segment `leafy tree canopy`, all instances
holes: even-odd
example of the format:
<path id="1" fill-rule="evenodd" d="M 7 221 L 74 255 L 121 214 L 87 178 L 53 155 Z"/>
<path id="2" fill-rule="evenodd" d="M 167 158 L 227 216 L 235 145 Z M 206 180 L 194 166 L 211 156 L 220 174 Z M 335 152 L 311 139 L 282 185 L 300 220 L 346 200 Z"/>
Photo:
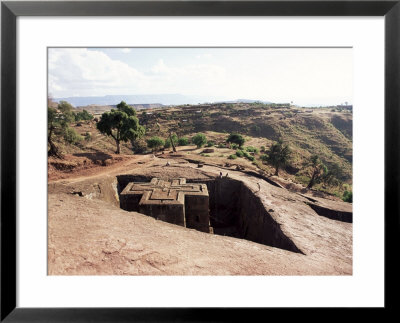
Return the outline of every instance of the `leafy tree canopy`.
<path id="1" fill-rule="evenodd" d="M 233 143 L 239 145 L 239 147 L 242 147 L 245 141 L 245 139 L 242 135 L 235 133 L 231 133 L 233 134 L 230 134 L 226 141 L 231 144 Z"/>
<path id="2" fill-rule="evenodd" d="M 72 112 L 74 109 L 74 108 L 71 104 L 66 101 L 60 101 L 57 107 L 60 112 L 64 113 L 68 112 Z"/>
<path id="3" fill-rule="evenodd" d="M 186 146 L 190 143 L 189 142 L 188 138 L 184 137 L 180 137 L 182 138 L 179 138 L 178 142 L 179 146 Z"/>
<path id="4" fill-rule="evenodd" d="M 92 114 L 91 114 L 86 110 L 85 109 L 81 112 L 77 112 L 75 115 L 75 119 L 76 121 L 85 120 L 92 120 L 94 118 Z"/>
<path id="5" fill-rule="evenodd" d="M 147 140 L 147 146 L 153 150 L 157 151 L 158 150 L 163 146 L 164 146 L 165 143 L 163 139 L 159 137 L 155 136 Z"/>
<path id="6" fill-rule="evenodd" d="M 133 108 L 129 107 L 123 101 L 116 107 L 121 107 L 121 109 L 115 110 L 113 109 L 109 112 L 103 113 L 100 120 L 97 124 L 97 129 L 102 133 L 113 138 L 116 142 L 117 146 L 116 154 L 120 154 L 120 149 L 119 145 L 121 141 L 127 142 L 128 141 L 133 141 L 143 136 L 145 132 L 144 126 L 139 125 L 139 121 Z"/>
<path id="7" fill-rule="evenodd" d="M 283 143 L 282 139 L 280 138 L 277 142 L 272 145 L 269 150 L 265 159 L 270 164 L 275 167 L 275 175 L 277 176 L 279 173 L 279 169 L 282 167 L 286 166 L 288 164 L 291 157 L 291 151 L 288 145 Z"/>
<path id="8" fill-rule="evenodd" d="M 127 104 L 123 101 L 122 101 L 117 105 L 117 109 L 124 112 L 129 116 L 136 116 L 136 110 Z"/>
<path id="9" fill-rule="evenodd" d="M 198 133 L 192 138 L 192 142 L 199 148 L 203 146 L 207 143 L 207 139 L 205 135 L 201 133 Z"/>
<path id="10" fill-rule="evenodd" d="M 325 179 L 323 178 L 327 178 L 328 170 L 326 166 L 320 159 L 318 155 L 312 155 L 310 158 L 309 162 L 309 166 L 311 166 L 311 178 L 307 188 L 312 188 L 316 183 L 320 183 Z"/>

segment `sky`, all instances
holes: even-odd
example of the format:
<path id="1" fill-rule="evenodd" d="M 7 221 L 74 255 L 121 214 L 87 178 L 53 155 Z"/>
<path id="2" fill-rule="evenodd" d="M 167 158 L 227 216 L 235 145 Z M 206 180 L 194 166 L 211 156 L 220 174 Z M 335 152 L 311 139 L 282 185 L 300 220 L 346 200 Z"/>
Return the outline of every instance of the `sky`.
<path id="1" fill-rule="evenodd" d="M 352 101 L 353 83 L 353 57 L 351 48 L 48 48 L 48 93 L 55 98 L 77 96 L 176 94 L 205 97 L 207 101 L 249 99 L 284 103 L 291 102 L 298 105 L 336 105 Z"/>

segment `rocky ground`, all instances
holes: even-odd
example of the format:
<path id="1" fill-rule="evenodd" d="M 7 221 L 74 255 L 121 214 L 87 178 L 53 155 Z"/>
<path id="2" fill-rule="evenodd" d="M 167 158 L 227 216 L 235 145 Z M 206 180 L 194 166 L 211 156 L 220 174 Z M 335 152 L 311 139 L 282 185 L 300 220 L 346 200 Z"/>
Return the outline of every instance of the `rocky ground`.
<path id="1" fill-rule="evenodd" d="M 53 275 L 352 275 L 352 223 L 334 220 L 318 214 L 309 206 L 310 202 L 331 210 L 351 213 L 352 205 L 333 198 L 328 199 L 313 192 L 287 187 L 291 183 L 280 182 L 280 188 L 263 179 L 233 168 L 207 164 L 200 168 L 196 164 L 179 157 L 146 155 L 141 156 L 123 155 L 119 156 L 89 154 L 80 156 L 68 156 L 62 161 L 49 159 L 48 206 L 48 274 Z M 126 174 L 160 177 L 167 179 L 181 177 L 189 179 L 208 179 L 217 177 L 220 171 L 232 178 L 242 181 L 262 202 L 282 231 L 296 246 L 301 252 L 293 252 L 237 238 L 205 233 L 162 222 L 138 213 L 125 211 L 119 208 L 115 180 L 117 175 Z"/>

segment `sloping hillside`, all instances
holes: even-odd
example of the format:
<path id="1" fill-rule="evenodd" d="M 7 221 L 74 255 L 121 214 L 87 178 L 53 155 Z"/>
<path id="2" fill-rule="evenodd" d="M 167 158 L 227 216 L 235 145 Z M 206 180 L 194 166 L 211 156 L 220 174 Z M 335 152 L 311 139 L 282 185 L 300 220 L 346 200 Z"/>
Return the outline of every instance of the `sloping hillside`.
<path id="1" fill-rule="evenodd" d="M 278 138 L 282 138 L 290 147 L 292 151 L 292 157 L 288 166 L 282 171 L 281 176 L 291 181 L 304 185 L 311 179 L 305 165 L 312 155 L 316 154 L 329 169 L 334 168 L 339 169 L 338 179 L 349 186 L 328 187 L 318 184 L 314 188 L 341 196 L 345 190 L 351 189 L 352 181 L 352 116 L 351 112 L 319 108 L 311 109 L 294 108 L 274 106 L 258 103 L 247 103 L 225 104 L 182 106 L 170 108 L 155 108 L 138 111 L 137 114 L 141 124 L 146 127 L 146 136 L 137 142 L 141 147 L 141 153 L 150 151 L 146 146 L 146 139 L 156 135 L 166 140 L 171 132 L 176 133 L 178 137 L 185 137 L 189 139 L 198 132 L 205 133 L 214 152 L 210 153 L 205 153 L 192 147 L 186 153 L 188 158 L 201 158 L 209 162 L 228 163 L 260 169 L 272 175 L 273 170 L 272 166 L 262 162 L 261 157 L 263 149 L 267 150 Z M 100 119 L 101 115 L 96 115 L 94 121 L 84 121 L 71 124 L 72 128 L 82 137 L 75 144 L 67 144 L 62 137 L 55 138 L 56 143 L 64 153 L 74 154 L 78 155 L 87 153 L 106 154 L 113 154 L 116 148 L 115 141 L 110 137 L 102 135 L 96 128 L 96 121 Z M 238 132 L 246 137 L 245 145 L 257 148 L 260 152 L 252 153 L 252 159 L 240 158 L 233 160 L 229 157 L 236 154 L 236 150 L 226 145 L 226 140 L 229 133 Z M 121 154 L 133 154 L 132 143 L 121 143 Z"/>

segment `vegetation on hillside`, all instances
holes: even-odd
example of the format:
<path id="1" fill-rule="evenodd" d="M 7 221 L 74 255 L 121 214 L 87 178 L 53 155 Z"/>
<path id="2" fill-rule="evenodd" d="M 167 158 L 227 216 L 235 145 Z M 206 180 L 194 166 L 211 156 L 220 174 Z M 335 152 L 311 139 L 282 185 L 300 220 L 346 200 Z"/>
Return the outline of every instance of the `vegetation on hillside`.
<path id="1" fill-rule="evenodd" d="M 61 101 L 57 106 L 57 108 L 51 107 L 49 104 L 48 109 L 47 136 L 48 140 L 48 156 L 54 156 L 52 157 L 62 158 L 62 153 L 55 143 L 55 136 L 63 137 L 66 142 L 70 144 L 75 144 L 83 139 L 83 137 L 76 133 L 74 129 L 70 127 L 70 124 L 75 121 L 86 120 L 90 120 L 94 117 L 85 110 L 81 112 L 75 112 L 73 107 L 69 103 L 65 101 Z"/>
<path id="2" fill-rule="evenodd" d="M 280 137 L 276 143 L 272 144 L 269 150 L 265 156 L 262 160 L 267 162 L 272 165 L 275 169 L 275 171 L 274 175 L 277 176 L 279 175 L 279 169 L 285 166 L 289 163 L 291 156 L 291 151 L 288 144 L 284 144 L 282 139 Z"/>
<path id="3" fill-rule="evenodd" d="M 216 104 L 192 106 L 188 105 L 158 109 L 149 109 L 136 114 L 135 110 L 121 102 L 116 109 L 106 112 L 109 117 L 115 110 L 119 116 L 133 117 L 137 119 L 129 128 L 138 133 L 124 141 L 120 138 L 120 152 L 125 154 L 140 153 L 147 153 L 152 150 L 157 151 L 161 149 L 171 150 L 175 147 L 192 145 L 185 153 L 188 157 L 205 158 L 222 164 L 227 163 L 256 168 L 267 174 L 276 174 L 306 187 L 331 193 L 348 200 L 352 199 L 352 113 L 344 110 L 340 112 L 336 109 L 306 109 L 259 103 Z M 87 112 L 73 108 L 66 102 L 60 102 L 53 110 L 49 110 L 48 135 L 49 155 L 58 148 L 58 152 L 72 153 L 89 151 L 110 153 L 115 152 L 116 140 L 103 129 L 103 135 L 98 131 L 105 114 L 92 116 Z M 147 140 L 156 137 L 160 138 L 164 144 L 150 147 Z M 205 154 L 196 150 L 204 146 L 214 148 L 215 152 Z M 119 129 L 110 127 L 112 133 L 115 138 Z M 312 165 L 313 156 L 317 156 L 318 163 Z M 67 126 L 75 131 L 65 130 Z M 284 138 L 284 143 L 280 143 L 280 138 Z M 144 125 L 147 131 L 144 135 Z"/>

